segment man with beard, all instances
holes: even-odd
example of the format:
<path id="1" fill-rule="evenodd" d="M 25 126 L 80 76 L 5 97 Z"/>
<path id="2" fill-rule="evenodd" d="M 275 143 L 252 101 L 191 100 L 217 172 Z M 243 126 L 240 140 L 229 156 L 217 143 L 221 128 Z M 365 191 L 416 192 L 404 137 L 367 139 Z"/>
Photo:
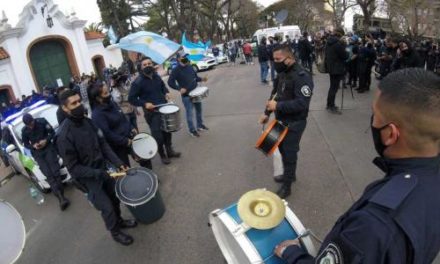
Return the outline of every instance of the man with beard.
<path id="1" fill-rule="evenodd" d="M 88 199 L 101 214 L 107 229 L 115 241 L 124 245 L 129 245 L 133 243 L 133 238 L 120 230 L 124 228 L 133 228 L 138 224 L 133 220 L 123 220 L 121 217 L 120 202 L 115 193 L 115 180 L 107 174 L 108 160 L 114 166 L 122 170 L 126 170 L 127 168 L 111 149 L 107 143 L 101 130 L 95 127 L 90 119 L 86 118 L 85 108 L 81 103 L 81 99 L 79 95 L 71 90 L 63 92 L 60 96 L 60 99 L 63 109 L 69 117 L 64 120 L 57 133 L 57 146 L 64 163 L 74 179 L 81 186 L 81 190 L 86 192 Z"/>
<path id="2" fill-rule="evenodd" d="M 385 173 L 385 177 L 370 184 L 361 196 L 346 213 L 341 216 L 324 240 L 316 257 L 309 255 L 297 239 L 282 242 L 275 249 L 275 254 L 285 260 L 287 264 L 330 263 L 373 263 L 378 264 L 393 263 L 432 263 L 440 250 L 440 220 L 438 187 L 440 183 L 440 111 L 438 107 L 440 103 L 440 78 L 431 72 L 418 68 L 410 68 L 391 73 L 380 82 L 372 105 L 373 115 L 371 119 L 371 128 L 374 146 L 379 156 L 374 162 Z"/>
<path id="3" fill-rule="evenodd" d="M 266 111 L 260 118 L 259 123 L 264 124 L 268 122 L 270 114 L 274 112 L 277 120 L 288 126 L 288 132 L 284 139 L 279 146 L 279 150 L 281 154 L 284 168 L 283 175 L 274 177 L 274 180 L 283 184 L 277 192 L 281 198 L 285 198 L 291 194 L 291 185 L 296 179 L 297 158 L 299 149 L 299 143 L 306 126 L 309 108 L 313 87 L 313 82 L 310 74 L 297 63 L 290 47 L 284 44 L 274 49 L 273 55 L 274 57 L 274 66 L 277 72 L 277 77 L 269 100 L 266 105 Z"/>
<path id="4" fill-rule="evenodd" d="M 341 80 L 343 79 L 345 72 L 345 64 L 347 60 L 349 55 L 346 51 L 345 43 L 342 38 L 345 33 L 342 28 L 338 28 L 334 30 L 333 35 L 328 38 L 327 41 L 325 53 L 325 65 L 328 72 L 330 76 L 330 87 L 328 92 L 327 101 L 327 109 L 330 113 L 337 114 L 342 114 L 336 106 L 335 101 L 337 92 L 340 86 Z"/>
<path id="5" fill-rule="evenodd" d="M 143 108 L 145 118 L 150 128 L 152 136 L 154 137 L 158 145 L 158 150 L 162 163 L 166 165 L 170 164 L 171 162 L 170 158 L 178 158 L 181 156 L 181 152 L 176 152 L 172 147 L 172 133 L 161 130 L 161 117 L 159 112 L 155 111 L 157 105 L 166 104 L 171 98 L 169 92 L 160 76 L 155 71 L 154 64 L 151 58 L 147 57 L 141 58 L 140 73 L 137 79 L 132 84 L 129 94 L 128 99 L 131 104 Z"/>

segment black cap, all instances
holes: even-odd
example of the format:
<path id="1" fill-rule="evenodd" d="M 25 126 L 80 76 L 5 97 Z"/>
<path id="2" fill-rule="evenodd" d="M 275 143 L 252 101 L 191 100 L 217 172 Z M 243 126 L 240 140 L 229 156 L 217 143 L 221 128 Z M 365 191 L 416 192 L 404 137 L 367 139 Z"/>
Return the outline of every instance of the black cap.
<path id="1" fill-rule="evenodd" d="M 22 119 L 24 124 L 26 125 L 30 125 L 33 121 L 34 119 L 31 114 L 27 113 L 25 114 L 24 114 Z"/>

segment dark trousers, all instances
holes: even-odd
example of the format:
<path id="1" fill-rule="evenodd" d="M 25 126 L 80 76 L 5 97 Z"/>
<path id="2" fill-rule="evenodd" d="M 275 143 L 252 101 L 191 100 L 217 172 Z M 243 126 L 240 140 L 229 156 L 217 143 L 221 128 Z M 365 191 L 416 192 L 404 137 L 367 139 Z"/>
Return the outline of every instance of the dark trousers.
<path id="1" fill-rule="evenodd" d="M 304 68 L 308 70 L 309 70 L 310 73 L 313 73 L 313 65 L 312 58 L 309 54 L 309 56 L 304 56 L 306 57 L 301 58 L 301 63 Z"/>
<path id="2" fill-rule="evenodd" d="M 340 81 L 341 81 L 344 75 L 332 74 L 330 74 L 330 87 L 328 92 L 327 103 L 327 107 L 334 107 L 335 105 L 335 101 L 336 95 L 340 85 Z"/>
<path id="3" fill-rule="evenodd" d="M 132 153 L 132 149 L 130 147 L 112 146 L 111 147 L 112 149 L 119 158 L 125 165 L 130 166 L 130 162 L 129 157 Z M 152 164 L 151 160 L 140 159 L 138 160 L 135 158 L 139 164 L 141 166 L 150 169 L 152 169 Z"/>
<path id="4" fill-rule="evenodd" d="M 96 209 L 101 212 L 101 215 L 105 223 L 107 230 L 112 232 L 120 230 L 119 229 L 118 225 L 121 220 L 120 200 L 116 197 L 115 188 L 115 180 L 108 176 L 103 180 L 102 184 L 95 182 L 92 184 L 86 184 L 88 191 L 88 197 L 89 201 L 93 204 Z"/>
<path id="5" fill-rule="evenodd" d="M 359 68 L 359 89 L 362 90 L 368 90 L 370 89 L 371 79 L 371 71 L 372 67 L 369 65 L 365 64 L 361 64 Z"/>
<path id="6" fill-rule="evenodd" d="M 47 143 L 49 144 L 42 150 L 38 150 L 32 151 L 32 155 L 38 164 L 42 172 L 46 177 L 46 179 L 52 190 L 55 195 L 63 194 L 63 190 L 62 179 L 60 173 L 60 166 L 58 160 L 58 155 L 55 147 L 51 143 Z"/>
<path id="7" fill-rule="evenodd" d="M 158 145 L 158 150 L 161 157 L 164 153 L 163 147 L 170 148 L 172 145 L 172 135 L 170 132 L 166 132 L 161 129 L 161 120 L 160 113 L 156 112 L 146 112 L 145 117 L 147 123 L 148 123 L 152 135 L 155 139 Z"/>
<path id="8" fill-rule="evenodd" d="M 348 80 L 349 85 L 354 86 L 352 87 L 356 86 L 357 81 L 358 77 L 358 65 L 357 60 L 352 60 L 349 64 L 348 70 L 349 74 L 349 82 Z"/>
<path id="9" fill-rule="evenodd" d="M 289 124 L 289 129 L 287 135 L 279 146 L 279 150 L 281 154 L 284 170 L 283 175 L 284 183 L 289 184 L 296 180 L 296 175 L 297 159 L 299 148 L 300 141 L 303 133 L 305 129 L 307 122 L 306 120 L 301 120 L 293 123 Z"/>

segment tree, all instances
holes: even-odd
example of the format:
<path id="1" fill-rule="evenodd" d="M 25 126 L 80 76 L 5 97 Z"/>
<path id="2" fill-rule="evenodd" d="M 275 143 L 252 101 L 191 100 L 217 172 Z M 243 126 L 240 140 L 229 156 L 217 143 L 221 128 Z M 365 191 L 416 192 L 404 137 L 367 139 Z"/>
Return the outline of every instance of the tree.
<path id="1" fill-rule="evenodd" d="M 344 19 L 345 14 L 347 10 L 357 5 L 357 4 L 356 0 L 324 0 L 324 4 L 325 3 L 332 9 L 333 13 L 333 23 L 335 27 L 339 27 L 341 26 Z"/>
<path id="2" fill-rule="evenodd" d="M 412 40 L 416 41 L 420 39 L 424 34 L 428 28 L 429 20 L 428 12 L 430 12 L 429 8 L 432 6 L 433 2 L 432 0 L 386 0 L 389 17 L 391 18 L 393 30 L 397 31 L 399 33 L 406 35 Z"/>
<path id="3" fill-rule="evenodd" d="M 363 13 L 364 19 L 364 27 L 363 29 L 364 33 L 368 33 L 369 29 L 369 25 L 371 24 L 371 19 L 377 8 L 377 5 L 376 0 L 357 0 L 357 4 L 358 4 Z"/>

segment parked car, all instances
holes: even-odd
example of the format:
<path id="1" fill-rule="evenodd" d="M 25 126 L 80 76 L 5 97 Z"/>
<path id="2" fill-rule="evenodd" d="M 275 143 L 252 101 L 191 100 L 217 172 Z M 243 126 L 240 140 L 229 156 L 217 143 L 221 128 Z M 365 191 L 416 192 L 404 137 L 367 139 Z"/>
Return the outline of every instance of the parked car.
<path id="1" fill-rule="evenodd" d="M 219 64 L 225 63 L 229 62 L 229 60 L 228 56 L 223 53 L 223 44 L 217 44 L 219 45 L 215 45 L 219 48 L 219 56 L 215 57 L 212 52 L 212 48 L 209 48 L 207 51 L 207 56 L 210 57 L 214 58 L 216 59 L 216 63 Z"/>
<path id="2" fill-rule="evenodd" d="M 34 184 L 37 189 L 44 193 L 49 192 L 50 188 L 45 176 L 41 171 L 37 163 L 32 156 L 30 150 L 24 147 L 21 134 L 24 124 L 21 117 L 26 113 L 30 113 L 35 118 L 39 118 L 41 117 L 46 119 L 56 131 L 58 127 L 58 124 L 56 114 L 58 107 L 57 105 L 48 104 L 44 101 L 40 101 L 30 106 L 25 108 L 19 112 L 8 117 L 2 122 L 2 129 L 8 129 L 11 136 L 9 140 L 13 141 L 8 143 L 5 150 L 7 158 L 15 173 L 24 175 Z M 59 162 L 61 166 L 60 172 L 64 182 L 70 181 L 71 177 L 66 168 L 62 163 L 62 159 L 59 157 Z"/>
<path id="3" fill-rule="evenodd" d="M 196 60 L 191 60 L 190 62 L 193 68 L 196 72 L 203 70 L 206 70 L 214 68 L 216 64 L 216 62 L 215 58 L 207 56 L 202 56 L 204 57 L 200 60 L 194 61 Z M 178 64 L 176 57 L 174 57 L 164 62 L 163 66 L 165 71 L 170 75 L 173 68 L 174 69 Z"/>

